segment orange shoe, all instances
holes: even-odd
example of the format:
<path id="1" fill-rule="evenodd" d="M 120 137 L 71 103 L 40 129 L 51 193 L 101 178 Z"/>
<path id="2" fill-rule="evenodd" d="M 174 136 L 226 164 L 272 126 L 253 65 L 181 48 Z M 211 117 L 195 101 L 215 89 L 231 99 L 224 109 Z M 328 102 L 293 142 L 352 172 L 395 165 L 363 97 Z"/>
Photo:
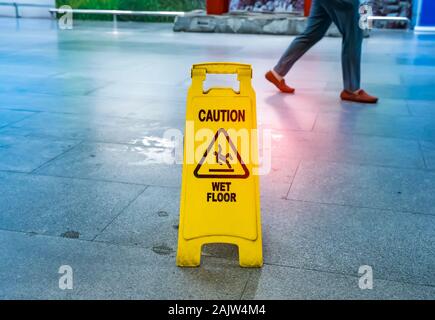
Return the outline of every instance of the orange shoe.
<path id="1" fill-rule="evenodd" d="M 368 94 L 362 89 L 361 89 L 354 93 L 352 92 L 347 90 L 343 90 L 340 95 L 340 99 L 350 101 L 356 102 L 363 103 L 377 103 L 378 99 L 377 97 L 372 96 Z"/>
<path id="2" fill-rule="evenodd" d="M 277 79 L 271 71 L 269 71 L 265 74 L 265 78 L 277 87 L 281 92 L 288 93 L 294 93 L 295 89 L 291 87 L 287 86 L 284 79 L 280 80 Z"/>

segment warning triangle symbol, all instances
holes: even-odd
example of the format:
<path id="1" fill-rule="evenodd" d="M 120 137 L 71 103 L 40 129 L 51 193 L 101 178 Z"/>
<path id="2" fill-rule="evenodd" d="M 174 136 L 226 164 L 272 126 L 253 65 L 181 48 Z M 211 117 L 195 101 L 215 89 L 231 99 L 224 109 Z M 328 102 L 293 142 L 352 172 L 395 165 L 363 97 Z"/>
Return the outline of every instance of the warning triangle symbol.
<path id="1" fill-rule="evenodd" d="M 216 133 L 210 144 L 205 151 L 203 156 L 193 172 L 196 178 L 218 178 L 241 179 L 245 179 L 249 177 L 249 171 L 242 159 L 237 149 L 230 138 L 228 132 L 221 127 Z"/>

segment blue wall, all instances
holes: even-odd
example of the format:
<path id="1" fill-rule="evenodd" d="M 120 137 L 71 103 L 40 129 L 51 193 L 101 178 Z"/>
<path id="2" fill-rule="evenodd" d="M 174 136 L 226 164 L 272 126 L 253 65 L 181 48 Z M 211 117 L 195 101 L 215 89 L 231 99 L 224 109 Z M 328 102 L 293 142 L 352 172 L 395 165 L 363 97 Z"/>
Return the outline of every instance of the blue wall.
<path id="1" fill-rule="evenodd" d="M 417 27 L 434 27 L 435 29 L 435 0 L 418 0 L 416 5 L 413 7 L 417 9 L 417 14 L 420 15 L 416 17 L 416 22 Z"/>

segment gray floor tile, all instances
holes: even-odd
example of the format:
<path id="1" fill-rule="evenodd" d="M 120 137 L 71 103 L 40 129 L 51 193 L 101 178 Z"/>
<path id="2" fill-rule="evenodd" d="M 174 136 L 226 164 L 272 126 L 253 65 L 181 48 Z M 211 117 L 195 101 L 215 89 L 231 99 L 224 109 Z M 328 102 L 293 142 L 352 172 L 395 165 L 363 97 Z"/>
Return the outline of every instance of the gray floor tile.
<path id="1" fill-rule="evenodd" d="M 279 157 L 289 157 L 313 161 L 331 161 L 360 164 L 409 168 L 425 168 L 425 166 L 419 144 L 417 141 L 381 137 L 336 133 L 332 134 L 324 133 L 281 131 L 272 131 L 272 158 Z"/>
<path id="2" fill-rule="evenodd" d="M 28 117 L 35 115 L 35 114 L 36 113 L 27 111 L 9 110 L 1 110 L 0 115 L 0 128 L 19 122 Z"/>
<path id="3" fill-rule="evenodd" d="M 149 248 L 156 248 L 163 247 L 175 253 L 178 233 L 179 205 L 180 192 L 179 188 L 149 187 L 118 217 L 113 222 L 103 233 L 98 236 L 95 240 L 127 245 L 138 245 Z"/>
<path id="4" fill-rule="evenodd" d="M 142 186 L 123 184 L 91 181 L 10 173 L 0 173 L 0 229 L 20 231 L 59 236 L 69 231 L 78 232 L 81 239 L 92 239 L 120 213 L 144 188 Z"/>
<path id="5" fill-rule="evenodd" d="M 116 82 L 118 83 L 111 84 L 96 90 L 91 93 L 92 96 L 117 97 L 122 97 L 127 96 L 135 98 L 147 98 L 158 97 L 161 95 L 167 95 L 169 94 L 173 97 L 175 97 L 181 101 L 184 101 L 187 93 L 188 88 L 187 84 L 182 85 L 172 84 L 174 83 L 164 85 L 156 83 L 148 84 L 144 84 L 140 82 L 135 83 L 131 83 L 125 84 L 126 83 Z"/>
<path id="6" fill-rule="evenodd" d="M 78 114 L 48 113 L 40 113 L 30 118 L 23 120 L 0 131 L 2 133 L 12 135 L 23 135 L 35 137 L 43 137 L 59 139 L 72 139 L 98 141 L 124 143 L 131 143 L 149 136 L 162 136 L 166 129 L 174 129 L 183 130 L 184 126 L 184 121 L 180 120 L 167 121 L 121 118 L 104 116 L 98 117 L 84 117 Z"/>
<path id="7" fill-rule="evenodd" d="M 133 183 L 145 185 L 168 186 L 172 186 L 179 187 L 181 183 L 181 165 L 173 164 L 173 158 L 172 149 L 160 146 L 162 139 L 158 139 L 154 140 L 150 139 L 150 146 L 136 145 L 109 144 L 103 143 L 83 143 L 51 162 L 37 170 L 37 173 L 57 176 L 107 180 L 111 181 Z"/>
<path id="8" fill-rule="evenodd" d="M 358 286 L 358 278 L 336 274 L 326 273 L 314 271 L 266 265 L 261 271 L 254 271 L 251 276 L 243 296 L 244 299 L 385 299 L 389 300 L 398 299 L 425 299 L 430 300 L 434 299 L 435 293 L 435 287 L 406 284 L 375 279 L 373 285 L 373 289 L 361 290 Z"/>
<path id="9" fill-rule="evenodd" d="M 262 212 L 264 255 L 265 262 L 274 264 L 340 273 L 351 275 L 355 273 L 361 265 L 371 265 L 376 278 L 383 279 L 427 285 L 435 285 L 435 274 L 432 269 L 435 264 L 435 256 L 431 253 L 435 251 L 435 216 L 366 209 L 347 206 L 328 205 L 298 201 L 276 199 L 262 203 Z"/>
<path id="10" fill-rule="evenodd" d="M 0 298 L 19 299 L 208 299 L 239 299 L 248 278 L 250 270 L 241 268 L 236 264 L 223 259 L 205 257 L 200 268 L 176 268 L 174 255 L 160 255 L 147 249 L 117 246 L 99 243 L 68 239 L 29 235 L 0 231 L 2 263 L 0 265 Z M 73 269 L 73 290 L 65 292 L 58 288 L 59 277 L 58 270 L 61 265 L 70 265 Z"/>
<path id="11" fill-rule="evenodd" d="M 326 203 L 347 205 L 423 213 L 435 214 L 435 199 L 433 195 L 435 191 L 435 174 L 426 171 L 377 167 L 336 163 L 308 162 L 302 160 L 288 196 L 289 199 Z"/>
<path id="12" fill-rule="evenodd" d="M 258 121 L 258 127 L 263 128 L 267 128 L 291 130 L 312 131 L 318 113 L 297 109 L 288 108 L 284 102 L 285 97 L 281 93 L 272 101 L 267 99 L 267 106 L 258 109 L 257 115 Z"/>
<path id="13" fill-rule="evenodd" d="M 168 121 L 176 119 L 180 119 L 182 124 L 185 118 L 185 101 L 167 96 L 143 99 L 136 99 L 128 97 L 120 98 L 116 98 L 89 96 L 64 96 L 54 99 L 52 95 L 46 94 L 29 94 L 25 96 L 12 96 L 9 94 L 0 94 L 0 108 L 13 110 L 30 111 L 41 111 L 59 113 L 63 113 L 80 114 L 87 117 L 103 116 L 139 119 L 150 119 L 162 121 Z"/>
<path id="14" fill-rule="evenodd" d="M 270 171 L 266 174 L 260 176 L 260 185 L 261 199 L 264 201 L 274 201 L 271 199 L 276 199 L 285 198 L 287 194 L 296 171 L 299 164 L 300 160 L 296 158 L 288 158 L 272 157 L 271 162 Z"/>
<path id="15" fill-rule="evenodd" d="M 29 138 L 18 136 L 6 136 L 0 134 L 0 170 L 5 170 L 26 172 L 30 172 L 52 159 L 58 156 L 72 147 L 78 142 L 76 141 L 57 141 Z"/>
<path id="16" fill-rule="evenodd" d="M 430 117 L 393 116 L 369 114 L 343 113 L 329 113 L 327 114 L 319 114 L 314 129 L 317 132 L 339 132 L 353 134 L 362 134 L 366 135 L 379 136 L 418 140 L 419 139 L 435 141 L 435 119 Z"/>
<path id="17" fill-rule="evenodd" d="M 299 92 L 299 87 L 297 87 L 297 94 L 289 95 L 278 93 L 276 89 L 261 88 L 257 93 L 257 106 L 260 115 L 263 110 L 264 113 L 281 111 L 290 110 L 320 113 L 341 112 L 356 114 L 379 114 L 403 116 L 409 116 L 408 104 L 406 100 L 401 100 L 381 98 L 377 104 L 361 104 L 348 102 L 340 100 L 339 95 L 340 91 L 334 92 L 330 92 L 320 91 L 319 87 L 316 87 L 316 91 L 310 92 Z"/>
<path id="18" fill-rule="evenodd" d="M 397 85 L 385 83 L 364 83 L 364 90 L 376 96 L 380 96 L 384 98 L 393 99 L 411 99 L 428 100 L 435 99 L 435 94 L 433 90 L 433 84 L 422 84 L 414 83 L 411 85 L 403 86 L 405 85 Z M 335 90 L 337 89 L 335 85 L 328 84 L 325 90 Z"/>
<path id="19" fill-rule="evenodd" d="M 340 110 L 345 112 L 361 114 L 381 114 L 396 116 L 409 116 L 410 114 L 406 100 L 396 99 L 392 99 L 381 97 L 377 104 L 364 104 L 356 103 L 345 101 L 341 101 L 340 104 L 341 107 Z M 324 109 L 328 110 L 327 108 Z"/>
<path id="20" fill-rule="evenodd" d="M 435 101 L 433 100 L 425 100 L 427 101 L 421 100 L 408 100 L 407 103 L 409 108 L 412 115 L 422 117 L 427 116 L 431 117 L 435 116 Z"/>
<path id="21" fill-rule="evenodd" d="M 422 151 L 425 161 L 427 168 L 431 170 L 435 170 L 435 142 L 422 141 L 421 143 L 420 141 Z"/>
<path id="22" fill-rule="evenodd" d="M 53 78 L 55 77 L 44 78 L 28 77 L 23 75 L 19 78 L 11 79 L 4 85 L 0 88 L 0 92 L 9 93 L 21 92 L 21 94 L 34 93 L 48 93 L 54 95 L 83 95 L 98 88 L 106 86 L 110 82 L 104 81 L 97 81 L 83 77 L 59 78 L 61 77 Z"/>

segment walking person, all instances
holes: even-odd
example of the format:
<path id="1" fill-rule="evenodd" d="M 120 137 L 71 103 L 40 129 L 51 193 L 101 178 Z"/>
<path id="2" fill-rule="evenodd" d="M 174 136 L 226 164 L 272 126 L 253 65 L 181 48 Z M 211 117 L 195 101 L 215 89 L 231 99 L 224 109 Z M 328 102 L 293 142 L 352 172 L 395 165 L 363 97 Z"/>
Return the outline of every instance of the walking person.
<path id="1" fill-rule="evenodd" d="M 297 36 L 284 53 L 274 68 L 266 73 L 265 78 L 272 83 L 281 91 L 285 93 L 294 93 L 295 89 L 286 84 L 284 78 L 296 61 L 300 58 L 316 43 L 322 39 L 333 21 L 342 35 L 342 52 L 341 56 L 342 72 L 344 88 L 340 95 L 341 99 L 351 101 L 365 103 L 376 103 L 378 98 L 367 94 L 360 86 L 361 45 L 362 46 L 363 33 L 359 25 L 359 0 L 313 0 L 305 31 L 301 35 Z"/>

